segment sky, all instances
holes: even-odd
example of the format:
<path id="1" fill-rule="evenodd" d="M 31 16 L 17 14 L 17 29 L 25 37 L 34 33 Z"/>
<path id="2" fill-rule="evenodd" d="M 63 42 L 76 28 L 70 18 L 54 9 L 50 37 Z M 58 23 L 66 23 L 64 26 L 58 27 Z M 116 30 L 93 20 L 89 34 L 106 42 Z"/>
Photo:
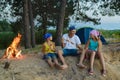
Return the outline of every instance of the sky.
<path id="1" fill-rule="evenodd" d="M 115 29 L 120 30 L 120 15 L 118 16 L 102 16 L 99 11 L 98 12 L 98 16 L 95 17 L 96 16 L 93 16 L 93 11 L 96 10 L 98 10 L 98 6 L 98 5 L 102 3 L 96 3 L 98 4 L 95 3 L 94 5 L 90 3 L 88 2 L 89 3 L 85 4 L 80 3 L 80 5 L 84 5 L 90 7 L 91 7 L 91 4 L 93 7 L 91 9 L 94 7 L 94 10 L 90 10 L 89 10 L 84 13 L 88 14 L 86 15 L 93 18 L 96 17 L 94 18 L 101 18 L 100 22 L 102 23 L 99 25 L 95 25 L 91 22 L 86 22 L 88 23 L 82 22 L 75 22 L 72 18 L 70 21 L 70 25 L 74 25 L 78 28 L 85 27 L 92 27 L 96 29 L 112 30 L 117 30 Z M 82 11 L 82 9 L 79 11 L 83 12 L 85 11 Z"/>
<path id="2" fill-rule="evenodd" d="M 118 29 L 120 30 L 120 16 L 115 16 L 113 17 L 107 16 L 103 17 L 102 17 L 101 21 L 101 25 L 96 26 L 94 27 L 99 27 L 99 29 L 111 30 Z"/>
<path id="3" fill-rule="evenodd" d="M 111 16 L 113 17 L 108 16 L 104 16 L 103 18 L 102 16 L 102 21 L 100 22 L 105 23 L 120 23 L 120 16 Z"/>
<path id="4" fill-rule="evenodd" d="M 105 17 L 102 17 L 100 22 L 102 23 L 99 25 L 94 25 L 93 23 L 87 22 L 88 23 L 80 22 L 79 23 L 77 22 L 72 21 L 71 20 L 70 25 L 75 25 L 76 27 L 76 28 L 80 29 L 78 28 L 85 27 L 92 27 L 96 29 L 110 30 L 120 30 L 120 16 L 115 16 L 111 17 L 107 16 L 103 16 Z"/>

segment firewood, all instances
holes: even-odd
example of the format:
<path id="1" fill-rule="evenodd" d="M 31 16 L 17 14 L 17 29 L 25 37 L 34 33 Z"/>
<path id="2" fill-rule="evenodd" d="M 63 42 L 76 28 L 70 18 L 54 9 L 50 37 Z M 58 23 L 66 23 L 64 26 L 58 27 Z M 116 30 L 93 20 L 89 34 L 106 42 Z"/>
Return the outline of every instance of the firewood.
<path id="1" fill-rule="evenodd" d="M 10 65 L 11 64 L 7 61 L 6 63 L 5 61 L 4 69 L 8 69 Z"/>

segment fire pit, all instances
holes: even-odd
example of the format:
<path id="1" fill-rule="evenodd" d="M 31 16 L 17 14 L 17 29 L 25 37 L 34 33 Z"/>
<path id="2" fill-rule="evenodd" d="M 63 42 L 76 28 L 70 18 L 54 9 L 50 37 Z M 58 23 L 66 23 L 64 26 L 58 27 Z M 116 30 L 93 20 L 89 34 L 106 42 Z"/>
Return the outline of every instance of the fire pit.
<path id="1" fill-rule="evenodd" d="M 21 52 L 20 48 L 19 50 L 20 46 L 20 43 L 22 36 L 19 32 L 18 35 L 15 37 L 10 45 L 6 50 L 2 58 L 8 58 L 6 59 L 14 58 L 18 58 L 22 57 Z"/>

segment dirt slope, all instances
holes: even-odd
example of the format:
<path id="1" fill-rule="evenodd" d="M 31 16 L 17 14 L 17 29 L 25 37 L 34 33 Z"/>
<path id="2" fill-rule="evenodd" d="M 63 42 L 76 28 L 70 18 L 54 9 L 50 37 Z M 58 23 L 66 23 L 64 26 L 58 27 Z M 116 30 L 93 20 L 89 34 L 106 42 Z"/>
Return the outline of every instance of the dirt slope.
<path id="1" fill-rule="evenodd" d="M 59 70 L 54 68 L 53 69 L 49 67 L 47 63 L 43 60 L 41 59 L 40 52 L 35 52 L 30 50 L 27 53 L 23 52 L 23 58 L 18 60 L 19 59 L 14 59 L 10 60 L 10 65 L 8 69 L 7 70 L 3 68 L 5 64 L 6 60 L 0 60 L 0 80 L 120 80 L 119 75 L 120 77 L 120 54 L 119 45 L 111 44 L 113 45 L 104 45 L 103 47 L 103 51 L 106 63 L 107 73 L 107 75 L 105 77 L 101 76 L 100 69 L 101 71 L 101 65 L 100 67 L 99 59 L 95 59 L 94 68 L 94 75 L 90 76 L 89 74 L 88 76 L 88 68 L 86 69 L 81 69 L 76 66 L 76 65 L 78 62 L 78 58 L 76 57 L 65 57 L 65 59 L 69 66 L 68 69 L 63 70 Z M 89 61 L 85 61 L 84 63 L 88 66 L 89 65 Z M 116 47 L 117 49 L 117 50 L 115 49 Z"/>

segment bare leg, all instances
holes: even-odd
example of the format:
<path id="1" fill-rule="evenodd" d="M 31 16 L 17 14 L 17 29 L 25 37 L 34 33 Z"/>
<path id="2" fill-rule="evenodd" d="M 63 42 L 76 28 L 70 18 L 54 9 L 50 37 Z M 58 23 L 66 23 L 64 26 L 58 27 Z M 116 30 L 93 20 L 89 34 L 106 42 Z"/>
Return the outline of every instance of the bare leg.
<path id="1" fill-rule="evenodd" d="M 53 64 L 52 59 L 48 59 L 47 61 L 49 65 L 49 66 L 53 68 L 54 66 L 54 62 Z"/>
<path id="2" fill-rule="evenodd" d="M 59 64 L 57 59 L 54 59 L 55 66 L 59 69 L 62 69 L 62 66 Z"/>
<path id="3" fill-rule="evenodd" d="M 98 53 L 102 67 L 102 75 L 105 76 L 106 72 L 105 63 L 104 58 L 102 53 L 98 52 Z"/>
<path id="4" fill-rule="evenodd" d="M 92 52 L 90 56 L 90 69 L 89 74 L 91 74 L 92 76 L 93 72 L 93 65 L 95 57 L 95 52 Z"/>
<path id="5" fill-rule="evenodd" d="M 68 67 L 62 54 L 62 51 L 60 50 L 58 50 L 58 55 L 63 64 L 62 66 L 63 68 L 64 69 Z"/>
<path id="6" fill-rule="evenodd" d="M 80 60 L 78 64 L 76 65 L 79 66 L 81 68 L 86 68 L 86 67 L 83 63 L 83 62 L 85 55 L 85 50 L 83 50 L 81 56 L 80 55 Z"/>
<path id="7" fill-rule="evenodd" d="M 103 70 L 107 70 L 105 68 L 105 64 L 103 54 L 99 52 L 98 53 L 100 60 L 100 61 L 102 65 Z"/>

